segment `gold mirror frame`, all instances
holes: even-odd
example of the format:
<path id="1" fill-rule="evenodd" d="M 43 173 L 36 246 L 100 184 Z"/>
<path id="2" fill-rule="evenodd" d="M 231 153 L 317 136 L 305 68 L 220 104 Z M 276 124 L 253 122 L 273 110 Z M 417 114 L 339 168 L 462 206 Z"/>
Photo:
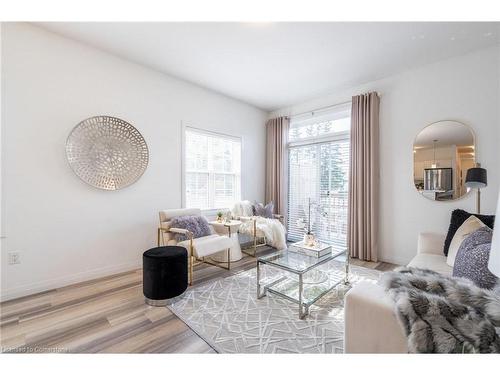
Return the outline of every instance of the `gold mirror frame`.
<path id="1" fill-rule="evenodd" d="M 441 120 L 430 124 L 420 130 L 413 142 L 413 184 L 419 194 L 430 200 L 439 201 L 454 201 L 460 199 L 468 194 L 470 189 L 466 188 L 464 184 L 467 170 L 475 166 L 477 150 L 475 133 L 470 126 L 459 121 L 453 120 Z M 458 127 L 453 134 L 453 127 Z"/>

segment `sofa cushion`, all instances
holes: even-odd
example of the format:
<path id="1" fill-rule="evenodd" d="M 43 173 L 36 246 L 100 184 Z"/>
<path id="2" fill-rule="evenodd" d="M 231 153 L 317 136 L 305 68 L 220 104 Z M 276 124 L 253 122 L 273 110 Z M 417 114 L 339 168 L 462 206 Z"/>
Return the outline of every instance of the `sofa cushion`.
<path id="1" fill-rule="evenodd" d="M 452 275 L 453 268 L 447 265 L 445 256 L 441 255 L 430 254 L 422 253 L 423 254 L 418 254 L 412 259 L 408 265 L 408 267 L 416 268 L 427 269 L 446 275 Z"/>
<path id="2" fill-rule="evenodd" d="M 468 236 L 462 243 L 456 257 L 453 272 L 453 276 L 466 278 L 470 280 L 480 288 L 492 289 L 496 284 L 498 279 L 488 270 L 488 264 L 492 238 L 492 231 L 487 227 L 483 227 Z"/>
<path id="3" fill-rule="evenodd" d="M 455 263 L 455 259 L 459 249 L 462 243 L 470 234 L 483 227 L 487 227 L 474 215 L 470 215 L 458 229 L 455 234 L 450 244 L 448 253 L 447 258 L 447 264 L 452 267 L 453 267 Z"/>
<path id="4" fill-rule="evenodd" d="M 444 244 L 443 252 L 446 257 L 448 254 L 450 244 L 455 234 L 455 233 L 465 220 L 472 215 L 474 215 L 480 220 L 487 226 L 492 229 L 494 228 L 495 215 L 485 215 L 473 214 L 468 212 L 460 209 L 455 209 L 457 210 L 452 211 L 449 228 L 447 234 Z"/>

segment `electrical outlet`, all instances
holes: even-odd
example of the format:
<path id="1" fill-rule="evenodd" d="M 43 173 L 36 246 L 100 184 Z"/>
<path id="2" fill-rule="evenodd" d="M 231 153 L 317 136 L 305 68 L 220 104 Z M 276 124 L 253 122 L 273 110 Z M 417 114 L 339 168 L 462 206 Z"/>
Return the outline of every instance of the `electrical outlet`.
<path id="1" fill-rule="evenodd" d="M 9 252 L 8 255 L 8 261 L 9 265 L 20 264 L 20 253 L 18 252 Z"/>

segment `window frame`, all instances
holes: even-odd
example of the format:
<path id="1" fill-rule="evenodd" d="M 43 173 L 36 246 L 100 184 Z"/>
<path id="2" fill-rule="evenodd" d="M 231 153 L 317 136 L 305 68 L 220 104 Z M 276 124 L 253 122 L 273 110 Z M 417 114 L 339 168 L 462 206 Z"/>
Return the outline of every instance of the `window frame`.
<path id="1" fill-rule="evenodd" d="M 243 137 L 230 135 L 219 132 L 201 128 L 188 123 L 181 122 L 181 139 L 182 137 L 181 146 L 181 207 L 186 209 L 186 176 L 188 172 L 186 164 L 187 160 L 186 150 L 187 152 L 186 137 L 186 132 L 191 131 L 214 137 L 223 138 L 239 142 L 240 146 L 239 184 L 240 196 L 240 200 L 242 193 L 242 183 L 243 141 Z M 231 209 L 231 207 L 216 207 L 212 208 L 201 208 L 202 212 L 208 215 L 215 215 L 219 210 Z M 235 175 L 232 173 L 224 173 L 226 174 Z M 214 192 L 210 191 L 209 194 Z M 210 176 L 210 172 L 208 172 Z"/>
<path id="2" fill-rule="evenodd" d="M 289 160 L 291 150 L 297 148 L 311 146 L 317 146 L 330 143 L 350 141 L 351 134 L 350 130 L 335 132 L 293 140 L 287 139 L 287 183 L 288 187 L 287 192 L 287 216 L 289 216 L 289 210 L 290 204 L 289 200 L 292 194 L 291 190 L 292 188 L 290 183 L 291 171 Z M 326 110 L 322 110 L 320 114 L 316 112 L 308 112 L 312 114 L 306 117 L 304 115 L 292 116 L 291 119 L 291 126 L 294 120 L 300 123 L 304 121 L 311 122 L 315 122 L 314 118 L 316 117 L 316 122 L 320 118 L 329 117 L 329 115 L 335 118 L 345 118 L 342 114 L 349 113 L 349 117 L 352 122 L 351 109 L 351 103 L 346 103 L 330 107 Z M 288 236 L 291 233 L 287 232 L 287 240 L 290 240 Z M 351 179 L 349 175 L 347 179 Z"/>

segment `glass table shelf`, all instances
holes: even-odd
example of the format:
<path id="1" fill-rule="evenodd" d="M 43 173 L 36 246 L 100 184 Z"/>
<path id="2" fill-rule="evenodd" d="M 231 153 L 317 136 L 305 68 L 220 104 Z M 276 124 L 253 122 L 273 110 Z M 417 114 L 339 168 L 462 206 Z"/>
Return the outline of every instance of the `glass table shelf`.
<path id="1" fill-rule="evenodd" d="M 286 250 L 280 251 L 264 256 L 258 258 L 258 262 L 272 265 L 297 274 L 306 272 L 320 265 L 330 261 L 346 253 L 346 250 L 343 249 L 339 250 L 332 250 L 331 253 L 318 258 Z"/>
<path id="2" fill-rule="evenodd" d="M 327 293 L 344 281 L 344 273 L 340 273 L 333 274 L 328 274 L 326 281 L 317 284 L 309 283 L 311 284 L 303 283 L 302 299 L 302 303 L 310 306 Z M 295 280 L 289 277 L 286 277 L 273 285 L 267 288 L 270 292 L 281 295 L 286 298 L 296 303 L 299 303 L 299 280 Z"/>
<path id="3" fill-rule="evenodd" d="M 269 292 L 293 302 L 299 304 L 299 318 L 304 318 L 308 314 L 310 306 L 341 283 L 347 282 L 348 264 L 337 269 L 322 270 L 324 265 L 334 260 L 347 259 L 339 256 L 346 253 L 346 250 L 335 251 L 322 257 L 318 258 L 285 250 L 277 252 L 258 258 L 257 263 L 257 298 L 262 298 Z M 273 276 L 265 275 L 263 271 L 264 267 L 269 267 L 275 271 Z"/>

